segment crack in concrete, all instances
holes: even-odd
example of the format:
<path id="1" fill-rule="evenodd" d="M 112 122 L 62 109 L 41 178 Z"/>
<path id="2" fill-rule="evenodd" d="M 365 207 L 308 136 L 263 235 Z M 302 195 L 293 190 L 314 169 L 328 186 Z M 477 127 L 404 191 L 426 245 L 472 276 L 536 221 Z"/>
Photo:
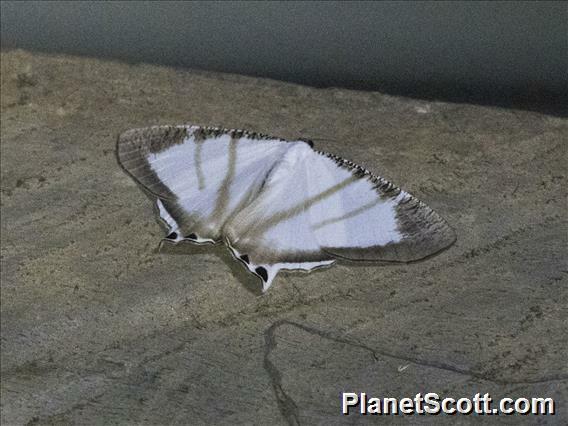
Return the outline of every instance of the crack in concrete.
<path id="1" fill-rule="evenodd" d="M 490 382 L 499 385 L 512 385 L 535 384 L 568 380 L 568 374 L 560 374 L 534 380 L 515 381 L 507 380 L 496 380 L 470 370 L 460 368 L 441 362 L 431 361 L 395 354 L 385 351 L 375 349 L 362 343 L 333 335 L 332 333 L 289 320 L 283 319 L 275 322 L 267 328 L 264 334 L 265 345 L 264 360 L 264 368 L 272 383 L 277 403 L 281 413 L 290 425 L 300 425 L 298 404 L 284 391 L 282 384 L 282 374 L 270 359 L 271 352 L 277 347 L 275 331 L 282 326 L 288 325 L 328 340 L 362 349 L 369 352 L 376 362 L 381 356 L 396 360 L 467 376 L 476 379 Z"/>
<path id="2" fill-rule="evenodd" d="M 288 320 L 279 320 L 272 324 L 264 333 L 265 347 L 263 365 L 272 383 L 273 388 L 278 406 L 281 413 L 289 424 L 295 426 L 300 424 L 298 407 L 292 398 L 286 394 L 282 386 L 282 376 L 278 369 L 270 360 L 270 355 L 272 351 L 277 345 L 274 334 L 274 331 L 283 324 L 288 323 Z"/>

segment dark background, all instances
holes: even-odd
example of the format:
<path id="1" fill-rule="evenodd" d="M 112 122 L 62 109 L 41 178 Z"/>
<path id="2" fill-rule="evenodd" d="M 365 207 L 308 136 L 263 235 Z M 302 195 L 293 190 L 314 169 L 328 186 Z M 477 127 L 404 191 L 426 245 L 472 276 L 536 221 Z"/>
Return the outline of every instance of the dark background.
<path id="1" fill-rule="evenodd" d="M 1 6 L 1 48 L 16 48 L 114 58 L 135 62 L 145 62 L 266 77 L 321 87 L 334 86 L 370 90 L 415 97 L 518 107 L 563 115 L 567 99 L 568 47 L 568 5 L 562 2 L 205 2 L 26 2 L 2 1 Z"/>

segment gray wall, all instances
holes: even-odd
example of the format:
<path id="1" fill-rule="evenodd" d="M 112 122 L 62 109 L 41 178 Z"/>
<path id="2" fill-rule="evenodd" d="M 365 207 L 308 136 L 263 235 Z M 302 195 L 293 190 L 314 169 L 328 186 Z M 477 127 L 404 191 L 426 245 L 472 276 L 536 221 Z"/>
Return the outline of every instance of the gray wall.
<path id="1" fill-rule="evenodd" d="M 3 48 L 19 47 L 52 52 L 61 52 L 148 62 L 269 77 L 323 87 L 334 86 L 376 90 L 414 96 L 499 104 L 525 104 L 530 108 L 540 108 L 535 104 L 558 105 L 566 94 L 568 62 L 567 33 L 568 8 L 563 2 L 297 2 L 198 2 L 21 2 L 3 1 L 1 5 L 1 42 Z"/>

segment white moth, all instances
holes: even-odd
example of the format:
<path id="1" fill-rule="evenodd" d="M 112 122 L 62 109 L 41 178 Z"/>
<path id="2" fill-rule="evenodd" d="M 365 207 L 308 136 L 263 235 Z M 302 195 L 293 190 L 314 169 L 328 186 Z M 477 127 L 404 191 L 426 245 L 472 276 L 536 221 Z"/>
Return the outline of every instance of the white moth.
<path id="1" fill-rule="evenodd" d="M 249 271 L 261 279 L 264 291 L 269 288 L 280 269 L 311 271 L 332 264 L 337 260 L 400 262 L 409 262 L 425 258 L 451 245 L 455 239 L 454 232 L 442 218 L 423 203 L 385 180 L 350 162 L 330 154 L 314 150 L 311 142 L 300 140 L 294 141 L 238 130 L 193 126 L 157 126 L 127 131 L 119 137 L 117 150 L 119 163 L 155 200 L 160 217 L 168 228 L 167 240 L 173 242 L 188 241 L 198 244 L 224 242 L 237 260 L 243 263 Z"/>

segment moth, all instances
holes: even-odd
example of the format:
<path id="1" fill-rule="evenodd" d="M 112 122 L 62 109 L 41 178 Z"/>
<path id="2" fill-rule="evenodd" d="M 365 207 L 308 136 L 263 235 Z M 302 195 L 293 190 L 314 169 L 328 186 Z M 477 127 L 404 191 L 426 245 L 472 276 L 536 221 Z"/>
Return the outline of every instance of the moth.
<path id="1" fill-rule="evenodd" d="M 159 216 L 168 229 L 166 240 L 175 243 L 187 241 L 197 244 L 225 244 L 236 259 L 261 280 L 263 292 L 267 290 L 280 270 L 300 270 L 307 271 L 329 266 L 339 260 L 397 262 L 412 262 L 432 255 L 450 246 L 455 240 L 454 232 L 444 219 L 422 202 L 384 179 L 345 159 L 314 149 L 312 141 L 290 140 L 246 131 L 187 125 L 183 126 L 158 126 L 129 130 L 119 136 L 117 147 L 118 161 L 123 168 L 155 201 Z"/>

